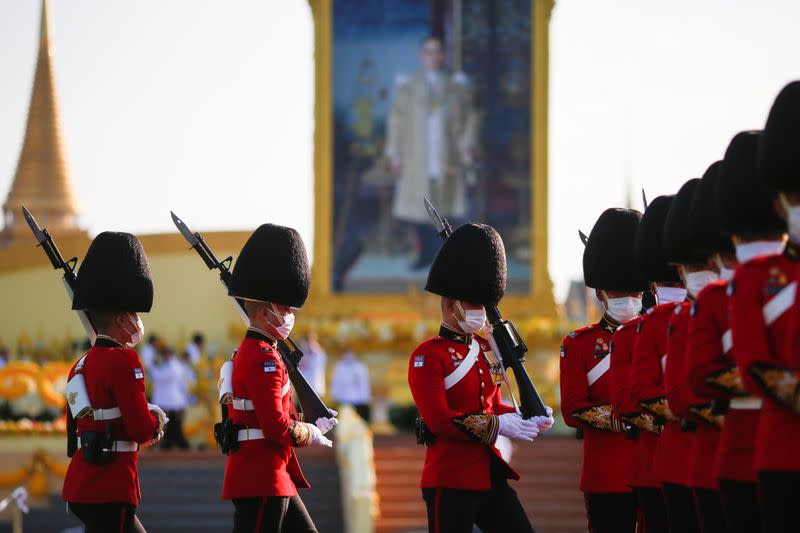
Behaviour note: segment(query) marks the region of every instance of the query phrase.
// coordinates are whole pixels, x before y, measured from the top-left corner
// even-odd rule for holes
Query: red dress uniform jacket
[[[692,354],[689,360],[688,378],[694,392],[701,397],[719,399],[733,399],[736,395],[709,385],[706,379],[734,365],[732,333],[729,322],[729,282],[719,281],[705,287],[698,296],[694,318],[690,320],[689,345]],[[753,462],[755,443],[755,429],[758,424],[759,410],[730,408],[726,413],[714,462],[715,477],[719,480],[755,482],[756,478]],[[701,450],[695,448],[694,452],[699,464]],[[704,473],[697,472],[698,486]],[[705,455],[701,460],[707,463],[709,455]],[[704,478],[703,484],[709,479]]]
[[[119,441],[134,441],[140,444],[153,440],[158,424],[156,417],[150,413],[145,393],[144,370],[135,350],[127,349],[101,336],[88,352],[81,372],[84,377],[89,398],[94,409],[120,408],[121,418],[97,422],[90,416],[76,420],[78,437],[84,431],[105,431],[106,425],[111,425],[112,439]],[[138,452],[113,452],[111,463],[102,465],[86,463],[79,448],[72,457],[65,478],[62,493],[64,501],[75,503],[99,503],[122,502],[137,505],[141,497],[137,470]],[[70,380],[75,374],[75,364],[68,375]]]
[[[687,418],[689,401],[687,385],[683,379],[685,348],[691,302],[683,302],[675,308],[668,327],[667,340],[667,356],[664,369],[664,390],[670,412],[678,419]],[[666,483],[688,486],[689,480],[689,461],[694,433],[681,431],[681,420],[668,420],[658,441],[655,457],[662,481]]]
[[[731,335],[728,329],[727,310],[727,281],[717,281],[706,286],[698,295],[689,318],[683,378],[688,385],[691,405],[696,407],[709,404],[713,400],[727,397],[719,390],[715,389],[706,382],[706,378],[713,373],[731,365],[730,358],[726,365],[724,360],[730,351]],[[721,434],[720,428],[703,420],[698,420],[690,458],[689,477],[689,486],[695,488],[718,489],[716,464],[710,459],[716,457]]]
[[[483,443],[460,422],[474,415],[498,415],[515,412],[514,408],[502,403],[500,385],[492,378],[499,368],[493,362],[495,358],[486,340],[478,336],[469,336],[442,325],[439,336],[426,340],[414,350],[409,361],[408,380],[415,403],[426,425],[437,440],[427,448],[421,479],[421,488],[446,488],[483,491],[491,490],[490,465],[493,460],[499,463],[507,478],[518,480],[520,475],[505,462],[493,443],[497,435],[495,426]],[[474,339],[480,350],[475,363],[461,380],[448,389],[445,388],[445,377],[456,371],[468,353]],[[482,416],[483,420],[493,418]]]
[[[603,420],[608,420],[612,412],[611,404],[612,386],[610,373],[602,370],[610,368],[608,357],[612,334],[617,327],[604,319],[597,323],[572,332],[563,341],[560,369],[561,405],[563,418],[568,425],[584,430],[584,452],[581,471],[580,490],[586,493],[617,493],[630,491],[627,481],[634,441],[626,439],[626,435],[604,424],[603,430],[574,416],[594,408],[602,410]],[[593,376],[593,383],[589,385],[591,371]]]
[[[223,499],[277,496],[296,496],[298,488],[310,487],[302,472],[293,448],[294,443],[290,430],[297,418],[292,402],[290,387],[284,388],[288,382],[288,374],[273,340],[253,330],[249,330],[236,352],[232,377],[233,397],[253,401],[254,411],[240,411],[229,407],[228,412],[233,423],[242,427],[262,430],[265,438],[239,442],[239,449],[228,454],[222,492]]]
[[[790,309],[795,300],[796,286],[796,263],[782,255],[759,256],[738,267],[735,273],[731,293],[730,306],[735,360],[740,370],[745,388],[753,394],[759,395],[765,399],[756,434],[754,466],[757,471],[800,471],[800,455],[797,451],[797,444],[800,440],[800,426],[796,421],[796,415],[775,401],[761,389],[751,377],[750,370],[753,363],[766,363],[785,366],[787,352],[796,353],[797,347],[785,348],[790,337]]]
[[[634,347],[638,336],[639,324],[644,317],[639,317],[620,326],[613,334],[611,344],[611,396],[613,412],[627,421],[642,412],[638,402],[634,400],[631,391],[631,373]],[[633,446],[633,450],[627,480],[629,487],[645,487],[656,486],[651,483],[647,475],[652,459],[652,452],[646,448],[639,445],[638,440],[643,439],[647,440],[656,438],[655,434],[640,429]]]
[[[663,369],[667,347],[667,331],[670,319],[674,313],[677,303],[669,303],[656,306],[647,311],[638,326],[639,331],[634,347],[632,364],[629,375],[632,399],[640,405],[664,396]],[[660,437],[652,433],[640,432],[636,444],[636,461],[639,466],[638,473],[640,486],[653,487],[661,487],[662,481],[658,466],[655,462],[655,455]]]

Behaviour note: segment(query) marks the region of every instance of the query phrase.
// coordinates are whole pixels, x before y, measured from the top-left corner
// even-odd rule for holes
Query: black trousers
[[[665,503],[662,489],[649,487],[638,487],[635,491],[641,512],[644,519],[644,528],[645,533],[668,533],[669,529],[667,519]]]
[[[233,533],[317,533],[317,530],[302,501],[299,496],[285,497],[250,498],[232,499],[235,508]]]
[[[725,522],[720,495],[718,490],[698,488],[693,489],[699,524],[703,533],[727,533],[728,530]]]
[[[789,532],[794,533],[800,531],[800,503],[797,498],[800,493],[800,472],[789,472],[768,471],[759,473],[759,484],[758,488],[763,528],[763,533],[780,533]]]
[[[636,529],[637,517],[637,506],[636,495],[632,492],[627,493],[584,493],[587,512],[589,529],[590,533],[634,533]]]
[[[428,525],[428,533],[472,533],[473,525],[477,525],[483,533],[536,533],[515,492],[509,485],[506,479],[493,480],[491,491],[477,491],[443,488],[434,488],[422,489],[422,495],[427,507]]]
[[[135,515],[136,507],[131,504],[118,502],[114,503],[90,504],[86,503],[69,503],[68,506],[71,512],[79,518],[85,525],[85,533],[146,533]]]
[[[759,505],[756,485],[752,483],[728,480],[720,480],[720,496],[727,526],[730,533],[751,533],[760,531],[760,520]]]
[[[668,520],[669,524],[669,529],[671,533],[700,533],[699,525],[692,490],[685,486],[668,483],[664,483],[664,494]]]
[[[184,410],[170,410],[165,412],[170,421],[166,426],[164,433],[164,437],[160,443],[161,449],[169,449],[174,446],[181,449],[189,449],[189,444],[184,435],[183,430],[183,426]]]

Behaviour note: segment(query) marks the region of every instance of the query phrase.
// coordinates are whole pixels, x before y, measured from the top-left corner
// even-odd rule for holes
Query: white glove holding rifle
[[[148,404],[148,410],[157,417],[158,423],[156,431],[156,437],[153,439],[143,444],[144,447],[153,445],[161,440],[164,436],[164,429],[169,420],[164,411],[158,406],[154,404]]]
[[[498,434],[516,440],[531,442],[539,435],[539,424],[533,419],[527,420],[523,419],[519,414],[515,413],[502,414],[498,417],[499,423],[499,427]]]
[[[538,427],[540,435],[550,430],[554,423],[553,413],[553,409],[546,406],[546,416],[535,416],[530,419],[536,423]]]
[[[325,418],[321,417],[316,420],[315,425],[321,430],[322,434],[326,434],[331,430],[338,424],[338,419],[335,417],[339,414],[336,410],[331,410],[331,417]]]

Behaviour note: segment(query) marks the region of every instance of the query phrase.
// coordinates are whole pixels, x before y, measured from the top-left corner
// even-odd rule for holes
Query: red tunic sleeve
[[[640,323],[638,335],[634,345],[632,361],[632,367],[630,371],[631,395],[633,400],[639,404],[644,401],[664,396],[662,360],[667,332],[667,319],[674,306],[667,304],[651,309],[643,318]]]
[[[639,412],[639,404],[632,399],[630,374],[632,367],[632,360],[633,350],[638,334],[640,317],[625,324],[614,332],[611,343],[611,364],[610,368],[612,384],[611,391],[611,399],[613,411],[617,416],[626,415]]]
[[[577,428],[588,426],[572,415],[582,409],[596,405],[590,400],[589,389],[586,375],[587,371],[583,353],[587,351],[592,347],[586,347],[587,341],[591,341],[591,335],[583,335],[579,333],[574,336],[568,336],[562,342],[562,348],[560,362],[560,384],[562,416],[567,425]]]
[[[686,340],[690,304],[684,303],[676,308],[676,313],[670,321],[667,343],[667,356],[664,377],[665,393],[670,411],[678,418],[686,418],[690,415],[688,410],[690,402],[688,385],[683,377],[685,372]]]
[[[286,446],[293,446],[293,441],[289,429],[294,422],[284,408],[283,403],[282,387],[287,378],[285,368],[277,352],[273,348],[265,351],[240,353],[235,360],[235,365],[244,365],[243,380],[248,398],[252,401],[259,427],[263,431],[265,439]]]
[[[764,299],[763,290],[765,285],[762,265],[757,261],[752,261],[738,267],[735,273],[730,292],[729,310],[734,349],[733,354],[736,363],[739,368],[744,388],[752,394],[764,395],[764,391],[759,387],[750,375],[750,369],[753,363],[769,361],[771,352],[767,328],[764,322],[763,311]]]
[[[126,434],[133,440],[141,444],[153,439],[158,425],[156,417],[149,411],[147,399],[145,393],[145,381],[144,368],[136,352],[132,350],[119,350],[120,357],[115,357],[112,368],[113,376],[109,381],[109,385],[114,401],[121,411],[121,420]]]
[[[706,380],[711,375],[732,365],[732,360],[729,355],[731,334],[727,326],[727,283],[723,281],[711,284],[700,292],[695,304],[694,315],[689,318],[687,338],[687,364],[686,377],[693,393],[702,398],[711,399],[731,397],[730,395],[715,387],[709,385]],[[723,346],[723,337],[729,339]]]

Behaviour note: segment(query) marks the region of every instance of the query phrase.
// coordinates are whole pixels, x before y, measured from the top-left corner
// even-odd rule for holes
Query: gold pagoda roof
[[[20,240],[29,240],[33,238],[22,216],[21,206],[25,205],[54,235],[85,233],[77,225],[78,208],[63,150],[59,109],[56,91],[53,60],[50,38],[48,0],[42,0],[39,47],[25,133],[16,171],[9,193],[3,207],[5,226],[0,233],[0,246],[6,246]]]

